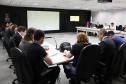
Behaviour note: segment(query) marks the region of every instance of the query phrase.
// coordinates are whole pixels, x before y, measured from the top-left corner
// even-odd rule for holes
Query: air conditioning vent
[[[112,2],[112,0],[98,0],[98,3],[108,3]]]

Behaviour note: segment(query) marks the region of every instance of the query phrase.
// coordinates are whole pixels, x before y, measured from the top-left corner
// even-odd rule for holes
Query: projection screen
[[[59,12],[47,11],[27,11],[27,20],[28,28],[31,27],[36,27],[34,28],[40,29],[44,31],[57,30],[59,30]]]

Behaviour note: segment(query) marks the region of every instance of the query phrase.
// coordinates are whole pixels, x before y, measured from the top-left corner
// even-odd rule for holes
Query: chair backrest
[[[101,50],[101,48],[97,45],[90,45],[88,46],[87,46],[84,48],[82,50],[79,57],[76,69],[77,76],[80,80],[85,81],[90,78],[94,73],[95,75],[99,66],[99,61]]]
[[[16,74],[18,81],[22,84],[32,84],[33,80],[33,72],[29,63],[25,55],[19,48],[14,47],[12,48],[11,49],[11,55],[13,59],[12,60],[15,68]]]
[[[16,47],[16,45],[14,41],[13,37],[10,37],[9,44],[8,42],[10,49],[14,47]]]
[[[61,43],[59,48],[60,52],[64,52],[64,50],[71,50],[71,44],[68,42],[64,42],[62,43]]]
[[[123,45],[121,46],[117,55],[114,61],[113,66],[113,72],[115,76],[119,76],[124,73],[126,73],[126,67],[125,69],[126,63],[126,43],[123,43],[125,44],[121,44]]]
[[[119,25],[119,30],[122,31],[123,29],[122,25]]]
[[[3,44],[7,52],[9,57],[10,57],[10,51],[9,42],[9,38],[7,38],[6,34],[3,38]]]
[[[6,38],[3,39],[3,44],[6,49],[7,52],[9,57],[11,57],[10,49],[16,46],[14,42],[13,38],[8,39]]]

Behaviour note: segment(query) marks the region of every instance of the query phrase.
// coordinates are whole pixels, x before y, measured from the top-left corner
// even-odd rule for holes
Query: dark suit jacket
[[[17,47],[18,47],[21,41],[22,37],[17,31],[13,36],[14,42],[16,46]]]

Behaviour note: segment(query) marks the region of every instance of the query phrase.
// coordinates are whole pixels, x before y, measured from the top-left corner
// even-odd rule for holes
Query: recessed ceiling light
[[[55,5],[53,6],[51,7],[58,7]]]
[[[32,4],[35,6],[36,6],[40,5],[37,3]]]

